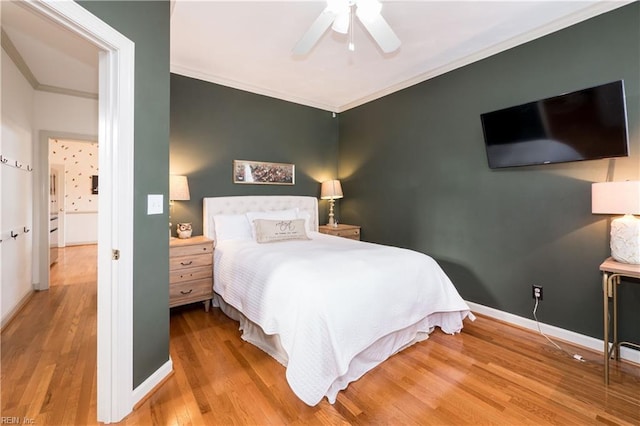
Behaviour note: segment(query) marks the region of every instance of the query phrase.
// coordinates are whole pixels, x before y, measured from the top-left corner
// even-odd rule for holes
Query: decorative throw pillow
[[[285,210],[257,211],[253,211],[245,213],[249,224],[250,224],[250,230],[254,239],[256,239],[255,222],[256,219],[283,220],[289,220],[298,218],[297,214],[298,210],[296,209],[287,209]]]
[[[256,242],[261,243],[277,242],[281,241],[298,240],[308,240],[311,239],[307,236],[305,228],[305,219],[283,219],[279,220],[261,219],[255,219],[254,222]]]

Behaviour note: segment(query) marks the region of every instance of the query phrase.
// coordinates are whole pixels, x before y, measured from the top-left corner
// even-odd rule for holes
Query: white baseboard
[[[75,241],[69,242],[68,240],[65,244],[65,247],[73,246],[88,245],[96,245],[97,243],[98,242],[93,240],[91,241]]]
[[[31,289],[26,292],[24,296],[20,299],[13,309],[4,316],[0,322],[0,330],[4,330],[4,329],[18,314],[35,293],[36,292]]]
[[[169,360],[164,364],[150,376],[146,380],[133,390],[132,397],[133,401],[131,406],[134,407],[150,393],[170,375],[173,370],[171,356]]]
[[[541,331],[549,337],[553,337],[603,353],[604,349],[604,341],[554,326],[542,323],[539,323]],[[535,320],[522,317],[472,302],[466,302],[473,312],[503,321],[507,323],[515,325],[538,332],[538,328],[536,324]],[[640,365],[640,351],[626,347],[621,347],[620,354],[620,358]]]

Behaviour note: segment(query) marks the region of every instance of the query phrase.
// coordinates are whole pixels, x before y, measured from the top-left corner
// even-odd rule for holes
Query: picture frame
[[[256,161],[246,160],[233,160],[233,183],[238,184],[258,184],[281,185],[295,185],[295,164]]]

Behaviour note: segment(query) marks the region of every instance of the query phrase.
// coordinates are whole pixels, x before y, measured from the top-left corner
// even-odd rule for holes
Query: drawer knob
[[[192,264],[193,262],[194,261],[191,261],[187,262],[181,262],[179,263],[183,266],[187,266]]]
[[[190,291],[180,291],[180,293],[184,295],[188,295],[188,294],[192,293],[193,289],[188,290]]]

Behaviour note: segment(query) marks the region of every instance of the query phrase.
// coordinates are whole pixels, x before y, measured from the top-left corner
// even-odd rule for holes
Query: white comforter
[[[225,241],[215,246],[214,289],[225,301],[261,327],[266,334],[277,334],[288,357],[286,377],[294,393],[307,404],[315,406],[326,394],[332,404],[338,391],[347,386],[336,382],[346,373],[355,357],[383,337],[416,324],[420,324],[420,331],[429,331],[437,325],[446,333],[460,332],[464,318],[471,313],[449,279],[433,259],[415,251],[333,237],[313,232],[310,241],[293,241],[259,244],[251,240]],[[328,390],[337,383],[341,388],[328,395]],[[398,351],[396,346],[385,358]]]

